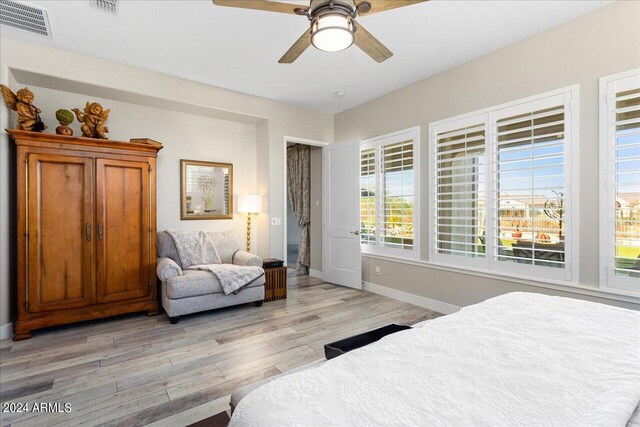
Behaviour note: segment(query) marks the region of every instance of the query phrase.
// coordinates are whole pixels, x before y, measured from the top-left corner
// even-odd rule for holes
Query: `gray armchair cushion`
[[[235,231],[228,231],[224,232],[211,232],[207,233],[209,237],[213,242],[220,258],[223,263],[229,264],[233,263],[234,254],[238,251],[242,249],[238,235]]]
[[[240,266],[253,266],[262,267],[263,263],[262,259],[258,256],[241,250],[236,252],[233,256],[233,264]]]
[[[166,231],[162,231],[157,233],[157,254],[158,258],[169,258],[173,260],[181,269],[182,267],[178,253],[173,239]]]
[[[167,230],[167,233],[172,237],[180,259],[182,268],[188,268],[195,265],[220,264],[222,263],[216,249],[214,243],[207,233],[200,231]]]
[[[167,297],[171,299],[177,299],[214,294],[225,294],[217,278],[211,272],[196,270],[184,270],[183,275],[170,278],[165,282]],[[249,288],[264,285],[265,281],[264,275],[244,288],[240,293]]]
[[[157,261],[157,274],[159,279],[164,282],[173,277],[182,276],[183,272],[181,268],[175,261],[170,258],[159,258]]]
[[[234,254],[238,251],[243,249],[237,231],[230,230],[225,232],[207,232],[207,234],[214,244],[222,263],[232,264]],[[165,231],[157,232],[157,256],[160,258],[169,258],[176,262],[181,268],[183,267],[180,260],[173,238]]]

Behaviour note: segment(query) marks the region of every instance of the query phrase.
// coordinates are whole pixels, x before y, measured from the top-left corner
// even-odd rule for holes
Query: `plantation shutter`
[[[418,133],[417,129],[412,129],[363,141],[361,145],[361,173],[360,177],[361,193],[361,239],[362,249],[366,253],[414,258],[419,258],[419,251],[416,214],[419,206],[419,195],[418,188],[419,182]]]
[[[544,96],[475,114],[436,123],[431,126],[430,137],[432,156],[431,188],[431,256],[433,261],[504,272],[568,280],[573,280],[570,255],[576,238],[572,233],[570,217],[572,205],[571,180],[575,154],[572,147],[571,106],[574,101],[572,89],[558,94]]]
[[[381,145],[380,150],[380,167],[381,191],[378,201],[379,205],[378,210],[380,229],[380,242],[382,246],[405,250],[412,250],[414,245],[413,233],[414,205],[414,148],[413,139],[400,142]]]
[[[227,214],[231,213],[229,207],[229,199],[230,201],[229,195],[229,191],[230,187],[229,182],[229,175],[225,173],[224,178],[224,209],[225,209],[224,213]]]
[[[435,204],[434,208],[435,252],[436,259],[441,255],[449,255],[469,257],[485,257],[485,155],[486,133],[484,119],[467,123],[454,124],[452,129],[436,130],[435,139]]]
[[[502,264],[507,263],[512,267],[514,263],[540,267],[565,268],[566,206],[568,193],[566,188],[565,109],[563,97],[553,97],[546,100],[537,101],[497,112],[493,126],[495,135],[493,166],[495,184],[493,194],[493,257]]]
[[[616,123],[615,128],[616,136],[615,159],[615,193],[616,197],[615,234],[616,247],[615,264],[615,274],[625,276],[640,277],[640,213],[640,88],[633,89],[616,93],[615,105]]]
[[[604,204],[607,208],[602,227],[604,231],[603,264],[606,271],[603,286],[640,292],[640,71],[623,78],[603,80],[606,98],[606,105],[601,106],[605,119],[602,123],[604,129],[603,156],[606,160],[605,174],[604,179],[606,183]]]
[[[374,147],[361,150],[361,244],[371,245],[375,245],[376,241],[376,204],[375,200],[376,190],[376,151]]]

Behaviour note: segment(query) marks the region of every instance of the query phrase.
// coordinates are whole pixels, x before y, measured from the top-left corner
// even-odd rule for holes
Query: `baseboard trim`
[[[6,324],[1,326],[0,329],[0,340],[10,339],[13,338],[13,325],[12,323],[8,323]]]
[[[317,270],[309,269],[309,276],[320,279],[322,279],[322,271]]]
[[[415,305],[445,314],[451,314],[458,311],[462,308],[455,305],[432,299],[416,295],[391,288],[368,282],[363,282],[363,290]]]

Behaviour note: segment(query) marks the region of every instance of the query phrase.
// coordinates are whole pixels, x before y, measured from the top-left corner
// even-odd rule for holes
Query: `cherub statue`
[[[83,112],[80,112],[78,108],[71,110],[76,113],[76,115],[79,122],[84,123],[81,128],[83,136],[91,138],[108,139],[106,135],[109,131],[105,125],[111,109],[104,110],[100,103],[95,102],[91,103],[87,102]]]
[[[1,84],[0,85],[0,91],[1,89],[6,105],[12,110],[17,111],[18,115],[18,124],[17,129],[29,131],[41,132],[47,128],[47,127],[42,121],[40,117],[41,110],[33,105],[34,94],[26,87],[17,91],[16,95],[7,87]]]

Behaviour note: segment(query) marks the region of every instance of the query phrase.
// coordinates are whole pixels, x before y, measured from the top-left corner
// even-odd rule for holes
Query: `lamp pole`
[[[262,196],[256,195],[238,195],[237,202],[237,212],[247,214],[247,228],[246,251],[250,253],[251,245],[251,227],[252,215],[256,214],[261,212],[262,208]]]
[[[252,213],[248,213],[247,216],[247,237],[246,244],[247,252],[250,252],[250,248],[251,230],[251,219]]]

